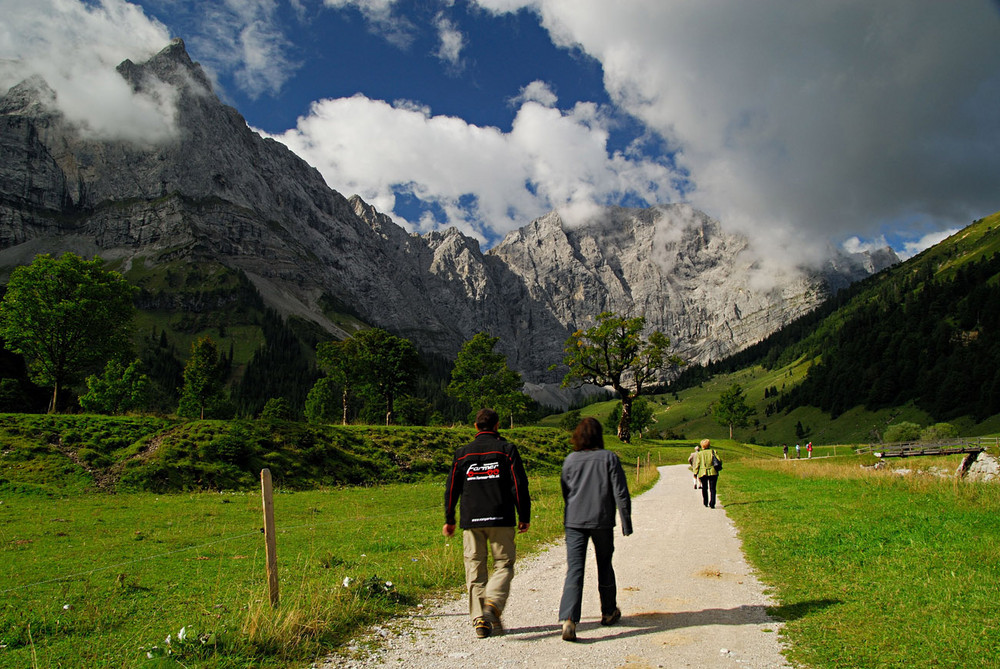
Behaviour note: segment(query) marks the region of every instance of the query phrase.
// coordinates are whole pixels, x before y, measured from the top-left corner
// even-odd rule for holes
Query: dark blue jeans
[[[567,571],[559,611],[559,620],[569,620],[579,622],[581,614],[585,561],[588,542],[592,540],[597,561],[598,587],[602,615],[611,614],[617,608],[616,595],[616,582],[612,562],[614,549],[613,528],[601,529],[587,529],[566,527]]]
[[[716,490],[718,474],[710,476],[705,476],[700,478],[702,489],[703,503],[707,506],[714,508],[716,504]]]

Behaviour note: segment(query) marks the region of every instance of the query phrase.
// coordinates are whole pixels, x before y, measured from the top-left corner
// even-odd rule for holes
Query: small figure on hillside
[[[578,424],[571,438],[574,450],[565,459],[561,476],[561,487],[565,505],[564,520],[567,556],[567,570],[559,610],[559,620],[562,626],[562,639],[568,641],[576,640],[576,627],[581,617],[586,551],[590,540],[594,544],[602,625],[612,625],[622,617],[617,604],[617,588],[612,562],[616,508],[621,520],[623,536],[632,535],[631,502],[627,481],[618,456],[604,448],[602,426],[595,418],[587,417]]]
[[[796,457],[798,459],[800,459],[800,455],[801,451],[800,445],[798,443],[795,445]]]
[[[499,416],[493,409],[480,409],[474,422],[479,431],[472,442],[456,451],[445,489],[445,523],[441,533],[446,537],[453,536],[456,526],[455,508],[460,499],[460,525],[463,531],[464,558],[470,614],[477,638],[485,638],[502,630],[501,616],[508,597],[516,559],[515,534],[528,531],[530,523],[530,501],[527,477],[517,448],[503,439],[497,431]],[[493,556],[493,571],[491,576],[487,568],[488,553]]]
[[[699,489],[699,484],[697,474],[695,470],[695,460],[697,456],[699,449],[698,445],[695,445],[693,452],[688,456],[689,468],[692,472],[692,475],[694,479],[694,489]]]
[[[704,506],[714,509],[716,504],[716,493],[718,472],[713,464],[713,458],[718,457],[714,450],[710,448],[710,440],[706,438],[700,442],[700,450],[695,462],[696,473],[701,483],[702,494]]]
[[[806,447],[807,451],[807,459],[811,459],[813,448],[812,442],[808,442]]]
[[[783,455],[784,459],[788,460],[788,453],[789,451],[787,443],[783,443]]]

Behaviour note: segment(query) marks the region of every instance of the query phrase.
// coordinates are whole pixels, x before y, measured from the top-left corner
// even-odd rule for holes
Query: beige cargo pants
[[[484,605],[491,603],[501,614],[504,609],[514,572],[514,565],[516,558],[515,537],[516,527],[484,527],[463,530],[464,557],[470,616],[473,621],[483,616]],[[493,572],[489,574],[487,560],[491,553],[493,558]]]

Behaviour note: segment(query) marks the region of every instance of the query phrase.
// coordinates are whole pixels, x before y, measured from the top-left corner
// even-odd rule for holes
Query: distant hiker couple
[[[446,484],[444,537],[452,537],[456,528],[455,510],[460,501],[460,526],[462,530],[470,617],[477,637],[486,638],[503,630],[501,618],[508,596],[516,559],[515,530],[526,533],[530,524],[530,501],[527,477],[517,448],[503,439],[497,431],[498,415],[491,409],[481,409],[474,420],[479,432],[470,444],[457,449]],[[567,553],[567,570],[559,612],[563,640],[576,640],[576,626],[581,617],[584,565],[588,543],[593,542],[596,554],[602,625],[612,625],[620,619],[612,560],[616,508],[621,517],[623,535],[632,534],[630,497],[624,473],[617,455],[603,448],[603,428],[595,418],[582,419],[572,436],[573,452],[568,455],[563,466],[561,484],[565,504],[564,519]],[[493,555],[493,573],[487,571],[488,554]]]

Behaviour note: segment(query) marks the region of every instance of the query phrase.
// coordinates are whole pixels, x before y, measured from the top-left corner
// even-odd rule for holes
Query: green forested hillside
[[[855,296],[819,327],[811,342],[811,356],[817,360],[807,374],[804,382],[783,398],[780,407],[815,406],[836,416],[857,405],[878,409],[912,402],[939,421],[968,415],[981,420],[1000,411],[1000,229],[1000,213],[977,222],[920,255],[863,283]]]
[[[787,368],[797,361],[807,369],[801,382],[783,383],[764,408],[779,415],[812,407],[827,413],[831,420],[857,408],[872,412],[910,406],[925,414],[929,421],[955,420],[963,416],[980,422],[1000,411],[1000,212],[979,221],[917,256],[849,288],[819,310],[738,355],[705,368],[689,371],[676,388],[690,387],[720,373],[733,373],[759,366],[766,371]]]

